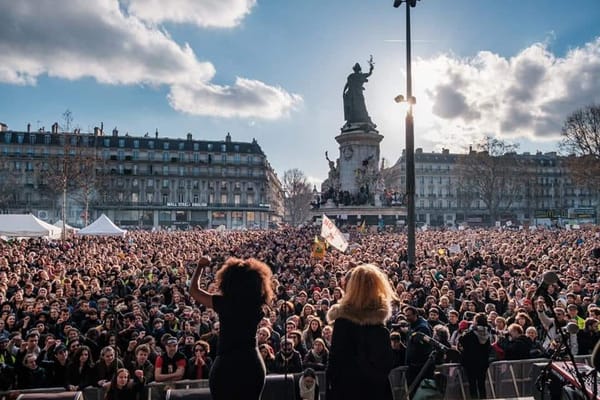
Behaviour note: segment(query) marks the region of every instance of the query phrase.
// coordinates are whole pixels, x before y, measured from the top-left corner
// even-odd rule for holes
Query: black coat
[[[505,353],[505,360],[519,360],[526,359],[530,358],[530,353],[533,345],[531,341],[526,335],[521,335],[511,341],[509,341],[504,349]]]
[[[392,395],[389,380],[389,374],[394,364],[394,357],[388,332],[383,323],[389,316],[389,309],[384,308],[375,310],[353,310],[343,305],[334,305],[328,313],[329,321],[335,320],[332,341],[326,374],[329,387],[328,399],[337,400],[357,399],[392,400]]]
[[[459,338],[459,343],[461,347],[461,361],[464,368],[469,371],[480,371],[488,368],[489,364],[489,357],[491,349],[491,342],[489,334],[487,340],[483,343],[481,343],[476,333],[471,330]]]

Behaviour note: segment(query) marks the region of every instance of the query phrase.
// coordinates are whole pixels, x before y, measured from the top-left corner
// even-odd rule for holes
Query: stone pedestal
[[[342,129],[342,133],[335,138],[339,145],[340,154],[339,159],[339,168],[340,190],[347,191],[352,195],[358,194],[362,187],[364,191],[368,185],[370,193],[374,192],[379,169],[380,152],[379,145],[383,138],[374,128],[372,125],[363,125],[355,127],[346,126]]]

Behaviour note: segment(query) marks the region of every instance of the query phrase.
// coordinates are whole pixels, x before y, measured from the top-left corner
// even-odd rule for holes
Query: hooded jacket
[[[388,304],[376,309],[355,309],[343,304],[336,304],[329,310],[327,317],[328,321],[334,323],[332,342],[327,369],[327,381],[330,389],[328,397],[334,400],[341,399],[355,399],[392,400],[392,395],[388,376],[393,367],[394,359],[388,332],[383,323],[391,316],[391,310]]]

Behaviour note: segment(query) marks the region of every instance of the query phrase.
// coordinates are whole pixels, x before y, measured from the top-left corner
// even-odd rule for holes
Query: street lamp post
[[[414,122],[412,109],[415,99],[412,94],[411,46],[410,8],[416,6],[417,0],[395,0],[393,5],[396,9],[404,2],[406,5],[406,45],[407,53],[406,57],[407,67],[407,87],[406,100],[408,103],[408,108],[405,120],[406,173],[406,190],[407,212],[407,260],[409,266],[415,266],[416,238],[415,228],[416,223],[415,212],[415,171],[414,148]],[[395,100],[398,102],[404,100],[402,96],[397,96]]]

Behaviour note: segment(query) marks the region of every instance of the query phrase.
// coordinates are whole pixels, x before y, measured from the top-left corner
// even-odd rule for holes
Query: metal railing
[[[500,361],[491,363],[488,370],[486,384],[487,398],[513,398],[531,396],[538,394],[535,384],[540,370],[535,365],[549,363],[548,358],[508,361]],[[450,400],[465,400],[469,398],[469,389],[468,380],[463,369],[460,364],[442,364],[435,368],[446,377],[446,385],[443,398]],[[209,382],[206,378],[202,380],[184,380],[172,382],[152,382],[144,387],[144,400],[165,400],[168,390],[175,389],[209,388]],[[407,386],[405,376],[408,367],[402,366],[391,371],[389,378],[394,400],[406,400]],[[0,399],[16,398],[16,394],[41,393],[52,393],[63,392],[65,388],[44,388],[40,389],[17,390],[0,392]],[[82,391],[84,400],[103,400],[105,396],[104,389],[90,386]],[[319,370],[316,374],[319,384],[321,400],[326,400],[326,383],[325,372]],[[576,356],[576,362],[590,364],[590,356]]]

